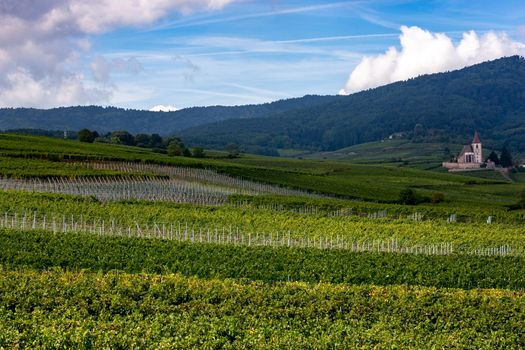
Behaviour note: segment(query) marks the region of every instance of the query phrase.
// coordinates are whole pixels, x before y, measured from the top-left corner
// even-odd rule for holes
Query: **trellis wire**
[[[248,193],[245,191],[177,179],[163,179],[151,177],[124,177],[119,179],[111,178],[79,178],[73,179],[59,178],[22,180],[9,178],[0,178],[0,189],[7,190],[23,190],[37,192],[46,192],[86,196],[94,196],[102,201],[119,200],[140,200],[163,201],[209,205],[225,204],[228,200],[228,195],[236,193]]]
[[[108,170],[117,171],[123,173],[149,173],[159,175],[165,175],[176,178],[191,181],[197,181],[205,183],[219,185],[251,192],[295,196],[318,197],[320,195],[304,191],[275,185],[256,182],[219,173],[211,169],[203,169],[187,167],[128,162],[83,162],[85,163],[77,163],[82,166],[90,167],[99,170]]]
[[[10,213],[6,212],[0,218],[0,228],[7,228],[27,231],[34,230],[50,231],[56,234],[61,233],[89,233],[104,236],[115,236],[162,239],[184,242],[222,244],[253,246],[292,247],[320,249],[332,249],[347,250],[353,252],[366,252],[412,254],[419,255],[442,255],[463,254],[479,256],[524,256],[523,252],[513,250],[508,244],[495,247],[464,248],[455,246],[449,242],[443,242],[432,244],[411,244],[401,243],[396,239],[351,240],[341,235],[321,236],[313,238],[307,237],[297,237],[289,231],[264,233],[260,232],[247,232],[235,226],[205,227],[186,222],[141,224],[121,225],[114,219],[107,220],[96,218],[87,220],[84,216],[77,217],[62,215],[40,215],[36,212]]]

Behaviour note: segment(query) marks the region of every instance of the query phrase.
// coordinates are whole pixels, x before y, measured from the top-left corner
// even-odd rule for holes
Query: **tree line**
[[[500,166],[504,168],[514,167],[514,162],[510,150],[506,147],[508,146],[503,146],[502,150],[501,148],[500,156],[494,151],[491,152],[487,158],[487,161],[489,161],[493,162],[496,166]]]
[[[141,133],[134,135],[127,131],[122,130],[110,132],[104,134],[100,134],[96,131],[85,128],[76,133],[77,137],[80,142],[91,143],[107,143],[124,145],[129,146],[134,146],[151,149],[156,152],[163,153],[173,156],[179,156],[201,158],[207,157],[205,151],[202,147],[194,147],[191,149],[185,146],[182,140],[178,136],[162,137],[157,133],[151,134]],[[234,144],[228,144],[225,148],[229,158],[236,158],[240,153],[240,149],[238,145]]]

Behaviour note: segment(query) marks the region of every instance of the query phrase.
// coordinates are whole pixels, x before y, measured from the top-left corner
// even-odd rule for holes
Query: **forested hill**
[[[397,132],[417,142],[466,142],[471,138],[474,128],[479,131],[485,144],[496,148],[505,142],[515,151],[525,152],[525,59],[515,56],[480,64],[457,71],[428,75],[346,96],[308,96],[259,105],[198,107],[189,108],[174,112],[154,112],[122,109],[111,107],[71,107],[46,110],[30,109],[0,109],[0,130],[21,129],[78,130],[85,127],[101,132],[119,130],[126,130],[132,133],[159,133],[163,135],[178,134],[188,145],[221,148],[230,143],[237,143],[250,152],[270,154],[279,148],[291,148],[309,150],[334,150],[365,142],[379,140]]]
[[[413,138],[417,142],[464,142],[470,139],[474,130],[478,130],[486,143],[497,146],[506,141],[516,151],[525,151],[525,59],[515,56],[480,64],[456,71],[423,76],[358,93],[324,104],[278,113],[268,117],[240,120],[229,120],[186,130],[182,135],[187,143],[220,148],[233,141],[250,150],[271,150],[279,148],[289,148],[319,150],[333,150],[360,143],[379,140],[393,133],[404,132],[405,137]]]
[[[93,129],[101,132],[119,130],[124,130],[134,133],[159,133],[165,135],[175,133],[183,129],[233,118],[254,118],[300,108],[304,108],[335,101],[342,97],[336,96],[319,96],[309,95],[304,97],[284,100],[264,104],[227,107],[225,106],[197,107],[184,109],[174,112],[155,112],[107,107],[88,106],[84,107],[68,107],[45,110],[26,108],[10,108],[0,109],[0,130],[25,129],[64,130],[72,130],[76,131],[83,128]]]

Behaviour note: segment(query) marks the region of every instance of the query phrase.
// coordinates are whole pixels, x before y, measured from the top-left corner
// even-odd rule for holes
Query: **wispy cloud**
[[[358,39],[366,39],[381,38],[396,37],[400,34],[396,33],[381,33],[377,34],[351,35],[333,36],[310,38],[306,38],[289,40],[273,41],[276,43],[286,44],[287,43],[310,43],[323,42],[342,41]]]
[[[362,56],[362,52],[356,52],[345,49],[347,45],[318,46],[309,44],[325,42],[334,42],[361,39],[371,39],[375,38],[380,39],[399,36],[393,33],[388,34],[353,35],[310,38],[304,38],[289,40],[263,40],[255,38],[237,37],[208,36],[204,37],[192,37],[183,39],[179,38],[172,40],[180,46],[179,51],[186,50],[188,52],[182,56],[187,57],[195,57],[218,56],[234,55],[255,54],[278,54],[301,55],[311,55],[337,57],[341,59],[347,59],[351,57],[357,58]]]
[[[260,96],[261,95],[265,95],[269,96],[273,98],[278,97],[285,98],[289,98],[294,97],[294,96],[288,93],[271,90],[244,85],[240,84],[230,83],[223,83],[223,85],[227,87],[231,87],[246,91],[255,93]]]
[[[256,13],[245,14],[233,16],[219,17],[205,19],[197,18],[194,20],[183,20],[175,21],[161,25],[145,30],[147,32],[171,29],[188,27],[222,23],[238,21],[257,18],[291,14],[304,13],[351,6],[352,6],[360,1],[344,1],[340,2],[334,2],[325,4],[286,8]]]
[[[358,17],[368,22],[376,25],[382,27],[389,29],[396,29],[400,28],[401,24],[393,22],[392,20],[388,20],[384,18],[381,14],[367,7],[359,6],[355,6],[354,10]]]
[[[251,103],[264,103],[273,100],[273,98],[260,96],[259,94],[244,94],[224,92],[213,90],[199,89],[185,88],[183,89],[176,89],[175,92],[180,93],[188,93],[200,95],[206,95],[231,98],[244,100],[249,101],[254,101]]]

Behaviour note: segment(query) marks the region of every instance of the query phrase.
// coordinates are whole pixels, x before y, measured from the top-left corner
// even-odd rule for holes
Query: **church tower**
[[[479,164],[483,163],[482,148],[482,144],[477,131],[475,131],[474,137],[471,145],[474,155],[474,162]]]

